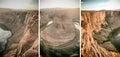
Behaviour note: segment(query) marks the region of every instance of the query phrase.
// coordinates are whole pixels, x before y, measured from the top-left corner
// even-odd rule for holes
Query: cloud
[[[76,8],[77,7],[78,9],[79,5],[79,0],[40,0],[40,8],[57,8],[55,7],[64,8],[74,8],[72,7]]]
[[[38,0],[0,0],[0,8],[7,8],[20,9],[27,9],[31,8],[32,9],[33,8],[34,9],[33,5],[34,6],[38,4],[37,3],[36,1]]]
[[[87,2],[91,3],[98,2],[105,2],[110,0],[80,0],[83,2]]]
[[[102,1],[104,0],[99,0],[99,1],[97,0],[96,1],[94,0],[95,1],[91,0],[88,1],[92,1],[92,2],[89,2],[86,0],[86,2],[85,0],[83,4],[82,2],[82,9],[85,10],[113,10],[120,9],[120,7],[118,6],[120,3],[119,4],[120,0],[109,0],[107,1],[108,0],[104,1],[106,0]],[[98,2],[100,1],[101,1],[102,2]]]
[[[98,9],[101,9],[112,10],[120,9],[120,7],[118,6],[120,3],[119,4],[120,1],[116,0],[110,0],[110,1],[101,5]]]

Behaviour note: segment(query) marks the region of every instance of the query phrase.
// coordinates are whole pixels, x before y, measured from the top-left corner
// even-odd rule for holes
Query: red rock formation
[[[103,25],[107,25],[107,22],[105,21],[106,15],[107,15],[105,11],[82,11],[81,16],[82,21],[80,22],[82,22],[81,29],[82,31],[81,32],[82,36],[81,37],[82,47],[81,51],[82,49],[82,54],[80,54],[84,57],[120,57],[120,55],[119,54],[115,52],[109,51],[105,48],[104,48],[98,44],[97,40],[94,39],[93,35],[98,32],[102,29],[101,24]],[[112,15],[112,11],[110,14]]]

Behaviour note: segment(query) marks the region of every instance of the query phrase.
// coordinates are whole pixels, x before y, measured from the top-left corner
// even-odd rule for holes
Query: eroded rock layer
[[[81,20],[82,24],[81,27],[82,33],[81,31],[82,35],[82,39],[81,37],[82,43],[82,54],[80,54],[84,57],[120,57],[119,50],[119,43],[118,45],[119,41],[116,39],[119,39],[119,37],[116,37],[120,34],[119,33],[120,28],[119,30],[120,24],[119,26],[120,21],[119,16],[120,16],[120,12],[118,11],[82,11],[81,15],[82,21]]]

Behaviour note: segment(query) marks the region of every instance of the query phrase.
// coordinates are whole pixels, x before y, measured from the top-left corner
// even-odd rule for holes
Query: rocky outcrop
[[[119,39],[115,37],[119,34],[119,25],[118,23],[120,22],[119,17],[120,13],[119,15],[119,11],[82,11],[81,15],[82,23],[81,27],[82,33],[81,31],[82,35],[82,39],[81,37],[82,43],[82,56],[85,57],[120,57],[118,50],[119,46],[118,43],[119,41],[117,40],[116,42],[116,39]]]
[[[38,21],[38,13],[37,9],[36,11],[22,11],[18,10],[6,9],[2,10],[4,9],[0,9],[0,24],[3,24],[9,28],[13,34],[12,37],[9,38],[7,43],[6,48],[3,53],[3,57],[26,57],[35,56],[37,57],[38,55],[37,51],[38,47],[37,49],[38,44],[36,43],[37,41],[37,37],[38,39],[37,35],[38,31],[37,27],[38,29],[38,23],[37,25]]]
[[[25,22],[26,20],[26,25],[25,29],[24,34],[18,45],[19,45],[16,52],[18,54],[15,56],[20,57],[38,57],[38,12],[36,11],[32,11],[34,12],[30,12],[26,15],[26,19]]]

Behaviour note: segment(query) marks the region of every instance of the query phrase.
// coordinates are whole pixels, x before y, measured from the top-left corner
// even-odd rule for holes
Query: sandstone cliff
[[[118,43],[120,42],[115,42],[116,40],[114,39],[118,39],[115,37],[119,34],[119,30],[120,24],[119,26],[120,21],[119,16],[120,16],[120,12],[118,11],[82,11],[81,16],[81,33],[82,37],[81,35],[82,49],[82,54],[80,54],[84,57],[120,57],[119,50],[118,51],[119,47]]]

